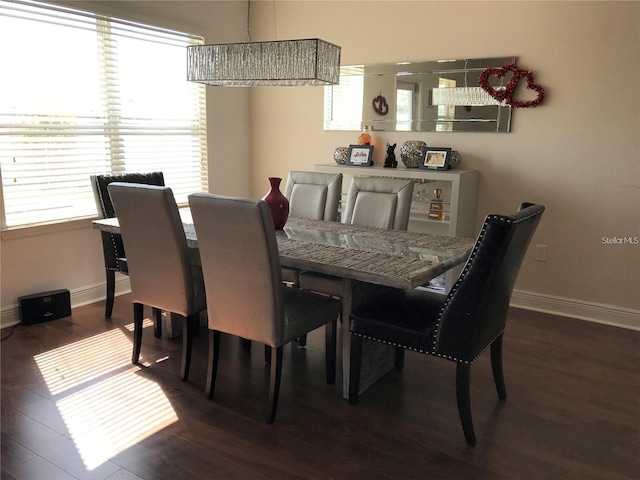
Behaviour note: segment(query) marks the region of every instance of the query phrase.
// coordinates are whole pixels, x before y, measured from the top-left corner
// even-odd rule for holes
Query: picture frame
[[[450,167],[450,162],[452,154],[452,148],[430,147],[426,147],[423,151],[419,165],[420,169],[435,170],[448,170]]]
[[[370,145],[350,145],[349,148],[347,158],[346,165],[355,166],[364,166],[369,167],[373,165],[373,152],[374,146]]]

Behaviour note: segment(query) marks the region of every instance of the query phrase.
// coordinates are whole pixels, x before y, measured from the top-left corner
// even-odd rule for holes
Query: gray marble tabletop
[[[334,222],[317,221],[290,217],[282,232],[277,232],[281,263],[286,266],[306,269],[339,276],[397,288],[414,288],[425,283],[453,267],[466,261],[474,244],[474,239],[357,226]]]
[[[283,230],[276,233],[281,263],[284,266],[314,271],[391,287],[407,289],[419,286],[455,266],[465,262],[474,246],[474,239],[349,225],[337,222],[329,222],[290,217]],[[188,244],[192,248],[197,248],[197,236],[188,211],[181,212]],[[94,220],[93,228],[114,233],[120,233],[117,219]]]

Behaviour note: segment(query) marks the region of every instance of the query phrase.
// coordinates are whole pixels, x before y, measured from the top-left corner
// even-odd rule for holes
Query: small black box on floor
[[[20,311],[20,319],[23,325],[28,325],[71,316],[70,294],[69,290],[63,289],[50,291],[19,297]]]

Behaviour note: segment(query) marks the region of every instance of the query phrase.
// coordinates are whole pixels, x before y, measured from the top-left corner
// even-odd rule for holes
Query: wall
[[[53,289],[68,288],[71,292],[73,306],[94,302],[105,295],[101,240],[99,232],[92,229],[89,219],[65,224],[2,234],[0,242],[0,310],[2,327],[18,320],[17,302],[20,296]],[[209,190],[230,195],[248,195],[250,191],[249,163],[250,147],[248,140],[250,98],[248,89],[207,89],[207,98],[209,175]],[[134,2],[98,2],[60,1],[56,3],[168,28],[200,34],[211,44],[246,40],[246,4],[242,2]],[[128,277],[118,275],[117,293],[128,290]]]
[[[447,133],[379,133],[378,145],[419,138],[432,146],[450,146],[462,153],[463,167],[481,171],[476,224],[478,230],[486,213],[511,213],[522,200],[543,203],[548,208],[532,243],[548,245],[547,262],[534,262],[531,249],[523,265],[513,302],[536,309],[556,311],[579,317],[640,327],[640,244],[603,245],[603,237],[640,237],[640,89],[640,2],[279,2],[274,6],[269,2],[258,2],[252,9],[253,18],[260,18],[260,28],[253,40],[281,39],[318,37],[342,46],[342,65],[516,55],[519,65],[533,70],[537,82],[545,88],[547,96],[542,106],[514,111],[512,134]],[[359,132],[329,132],[322,129],[323,88],[256,88],[252,93],[251,142],[255,150],[252,159],[252,191],[255,197],[267,190],[266,176],[284,176],[292,169],[312,169],[315,163],[332,162],[333,148],[355,142]],[[378,152],[376,163],[381,164],[383,152]]]

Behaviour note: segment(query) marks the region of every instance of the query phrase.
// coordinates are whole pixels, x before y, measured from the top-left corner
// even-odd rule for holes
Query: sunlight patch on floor
[[[114,456],[175,422],[178,418],[170,403],[160,388],[153,382],[136,375],[137,368],[107,379],[79,392],[72,394],[57,402],[58,408],[87,469],[92,470]]]
[[[146,328],[151,327],[155,324],[153,322],[150,318],[147,318],[143,319],[143,328]],[[123,326],[132,333],[134,330],[134,323],[130,323]]]
[[[132,343],[120,330],[112,330],[35,356],[33,356],[52,395],[56,395],[122,367],[129,365],[131,361]]]
[[[58,409],[75,444],[79,454],[88,470],[93,470],[114,456],[175,422],[178,418],[169,401],[157,384],[138,375],[140,367],[131,364],[132,342],[121,330],[112,330],[38,355],[33,357],[51,393],[55,398]],[[153,326],[152,322],[147,319],[144,323],[144,327]]]

